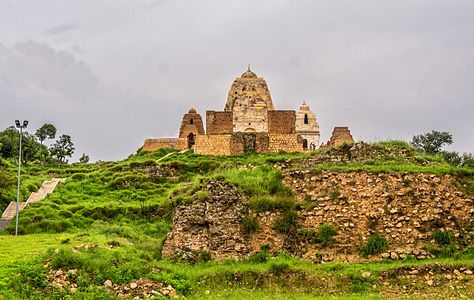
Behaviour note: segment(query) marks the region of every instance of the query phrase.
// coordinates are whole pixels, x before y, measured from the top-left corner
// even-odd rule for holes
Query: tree
[[[50,154],[57,159],[62,163],[66,163],[68,162],[65,158],[71,157],[74,152],[75,148],[73,142],[72,144],[71,137],[68,135],[61,135],[57,141],[50,147]]]
[[[36,131],[35,135],[40,142],[42,147],[43,143],[43,141],[47,139],[54,139],[57,131],[56,127],[53,125],[48,123],[45,123]]]
[[[79,158],[79,162],[85,164],[87,164],[89,162],[90,158],[89,156],[84,153],[83,153],[81,157]]]
[[[411,143],[414,147],[427,153],[432,154],[436,154],[440,153],[443,146],[446,145],[450,145],[453,143],[452,136],[449,132],[441,132],[432,130],[432,132],[424,134],[414,136]]]
[[[0,132],[0,156],[7,158],[17,158],[19,154],[20,133],[13,125]],[[35,138],[34,136],[23,130],[22,143],[22,161],[26,163],[35,159],[41,158],[42,154],[46,151]]]

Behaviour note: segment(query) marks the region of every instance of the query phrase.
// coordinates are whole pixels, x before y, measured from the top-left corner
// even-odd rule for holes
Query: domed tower
[[[235,79],[229,91],[225,111],[229,111],[233,113],[233,132],[266,132],[268,128],[267,117],[267,110],[274,110],[274,108],[270,93],[266,82],[263,78],[259,78],[254,72],[252,72],[249,65],[248,70],[239,77]]]
[[[296,115],[296,121],[295,123],[296,133],[300,135],[303,139],[303,148],[306,150],[313,150],[319,148],[320,135],[319,126],[315,114],[311,111],[309,107],[304,101]]]
[[[191,108],[183,117],[180,129],[179,138],[187,138],[188,148],[194,146],[196,140],[196,136],[205,134],[201,115],[197,113],[196,109]]]

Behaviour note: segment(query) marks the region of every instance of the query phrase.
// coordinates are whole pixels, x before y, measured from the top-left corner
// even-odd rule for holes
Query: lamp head
[[[15,120],[15,124],[18,129],[21,125],[20,126],[20,121],[19,120]]]
[[[23,127],[26,128],[28,124],[28,122],[29,121],[25,120],[23,122]]]

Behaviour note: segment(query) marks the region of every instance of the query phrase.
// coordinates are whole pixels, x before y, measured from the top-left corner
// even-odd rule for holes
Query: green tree
[[[89,156],[84,153],[83,153],[81,157],[79,158],[79,162],[85,164],[87,164],[89,162],[90,158]]]
[[[414,136],[411,143],[414,147],[427,153],[432,154],[436,154],[440,153],[443,146],[446,145],[451,145],[453,142],[452,135],[448,132],[441,132],[432,130],[432,132],[424,134]]]
[[[14,126],[10,126],[0,133],[0,156],[7,158],[17,158],[19,154],[20,133]],[[41,154],[45,151],[47,151],[35,138],[34,136],[25,131],[22,137],[22,161],[26,163],[35,159],[41,158]]]
[[[36,131],[35,135],[40,142],[41,145],[43,145],[43,142],[47,139],[54,139],[56,135],[57,130],[55,126],[51,124],[47,123],[45,123]]]
[[[74,152],[75,148],[70,136],[68,135],[61,135],[57,141],[50,147],[50,152],[51,156],[55,157],[61,163],[66,163],[68,162],[67,158],[72,156]]]
[[[4,211],[2,210],[5,209],[8,204],[10,200],[7,199],[7,196],[8,192],[12,190],[15,183],[15,178],[14,173],[10,172],[7,171],[5,166],[3,165],[1,161],[0,162],[0,211]]]

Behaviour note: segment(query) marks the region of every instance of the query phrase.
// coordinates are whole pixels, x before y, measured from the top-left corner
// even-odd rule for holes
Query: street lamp
[[[19,120],[15,120],[16,129],[17,128],[19,128],[20,132],[20,145],[19,150],[18,171],[18,178],[17,191],[16,212],[16,223],[15,234],[17,237],[18,233],[18,229],[19,209],[20,187],[20,173],[21,167],[22,147],[22,133],[23,129],[27,129],[28,121],[24,120],[22,125]]]

